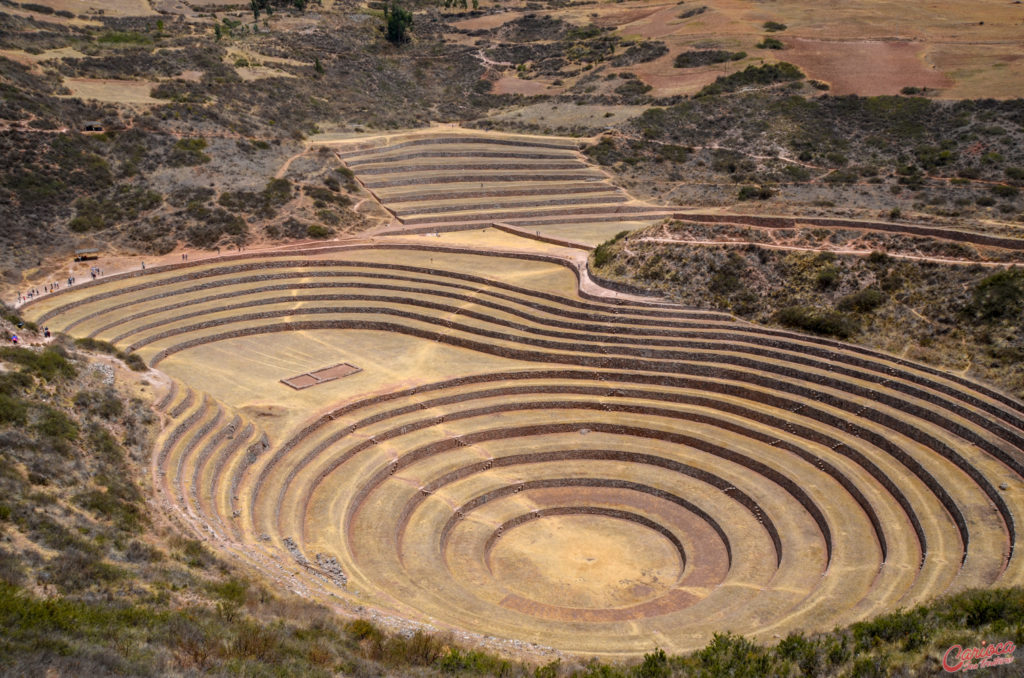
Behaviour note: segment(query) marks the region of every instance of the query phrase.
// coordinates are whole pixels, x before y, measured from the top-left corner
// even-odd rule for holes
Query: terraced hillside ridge
[[[533,254],[473,253],[457,245],[424,246],[422,238],[210,260],[147,270],[80,285],[26,305],[24,316],[58,331],[110,341],[173,377],[178,385],[157,404],[169,423],[152,461],[158,495],[212,544],[233,552],[290,590],[432,627],[534,643],[588,655],[633,655],[657,645],[673,652],[699,647],[723,629],[768,640],[793,630],[825,629],[970,587],[1024,584],[1024,557],[1016,542],[1024,511],[1024,403],[964,377],[856,346],[743,323],[728,315],[666,304],[582,294],[562,249]],[[279,380],[342,362],[362,371],[300,391]]]
[[[332,144],[339,158],[395,218],[404,232],[424,232],[474,228],[500,221],[521,226],[568,223],[619,222],[626,220],[650,221],[672,214],[667,208],[641,203],[610,183],[605,172],[587,162],[579,150],[579,139],[491,133],[453,128],[421,131],[359,139]]]

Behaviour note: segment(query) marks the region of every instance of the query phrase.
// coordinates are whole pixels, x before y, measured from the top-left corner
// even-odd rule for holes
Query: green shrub
[[[248,587],[248,583],[244,580],[235,578],[231,578],[221,582],[215,582],[209,586],[209,590],[214,594],[226,602],[237,605],[245,603],[247,597]]]
[[[944,148],[940,146],[928,145],[920,145],[915,150],[915,155],[918,165],[926,171],[930,171],[936,168],[948,165],[956,161],[956,157],[951,148]]]
[[[345,627],[346,632],[356,640],[363,640],[369,638],[374,638],[379,639],[383,638],[383,631],[369,621],[364,619],[357,619],[348,623]]]
[[[1014,587],[1013,589],[991,590],[977,589],[956,594],[935,604],[938,614],[946,623],[955,627],[977,628],[994,623],[1020,627],[1024,622],[1024,589]]]
[[[842,313],[803,306],[791,306],[779,310],[775,315],[775,320],[782,325],[823,335],[833,336],[844,339],[854,335],[858,328],[856,322]]]
[[[172,540],[172,546],[181,549],[181,559],[190,567],[203,569],[215,562],[213,555],[202,542],[192,539],[178,538]]]
[[[53,581],[63,593],[87,589],[99,583],[111,583],[121,578],[126,574],[124,570],[102,561],[99,556],[93,553],[75,549],[70,549],[54,557],[48,564],[46,568]]]
[[[760,49],[780,50],[784,49],[784,44],[778,39],[771,37],[765,37],[762,41],[755,46]]]
[[[1005,317],[1019,317],[1020,313],[1024,312],[1024,269],[1018,268],[1012,268],[997,272],[981,280],[975,287],[969,309],[972,314],[980,318],[993,320]]]
[[[386,39],[394,44],[401,44],[408,41],[408,31],[413,25],[413,16],[411,12],[404,9],[396,3],[385,6],[384,13],[385,26],[384,29]]]
[[[653,652],[645,654],[643,662],[637,666],[634,673],[639,678],[670,678],[672,673],[666,653],[661,648],[656,648]]]
[[[856,183],[859,179],[859,175],[855,170],[840,169],[832,172],[824,177],[824,181],[831,184],[851,184]]]
[[[869,312],[883,305],[887,300],[885,293],[878,289],[874,288],[865,288],[865,289],[852,293],[841,298],[837,304],[837,309],[841,311]]]
[[[21,427],[25,426],[27,422],[28,406],[26,402],[15,396],[9,395],[5,393],[0,393],[0,424],[9,424]]]
[[[848,158],[844,155],[836,151],[828,151],[824,157],[829,163],[836,166],[845,166],[848,162]]]
[[[418,629],[412,636],[393,635],[387,638],[381,649],[383,662],[393,665],[408,665],[431,666],[440,658],[445,648],[446,643],[442,640],[426,633]]]
[[[117,495],[117,490],[107,489],[109,491],[91,490],[78,494],[75,498],[75,503],[103,519],[110,521],[120,529],[129,532],[137,532],[144,523],[144,517],[140,506],[128,501]]]
[[[203,151],[207,146],[206,140],[200,136],[195,138],[185,138],[181,139],[176,142],[172,151],[167,160],[167,164],[174,167],[194,166],[207,163],[211,161],[210,156],[206,155]]]
[[[746,638],[728,633],[715,633],[710,643],[703,649],[697,652],[696,656],[702,671],[701,675],[714,676],[729,676],[733,678],[758,678],[771,674],[771,661],[766,649],[755,644]],[[659,675],[671,675],[666,673]]]
[[[123,45],[145,45],[152,44],[153,40],[150,36],[134,31],[113,31],[103,34],[97,38],[97,42],[102,44]]]
[[[642,96],[651,90],[652,86],[638,79],[629,79],[624,83],[615,88],[615,93],[628,98],[634,98]]]
[[[794,181],[804,182],[809,180],[811,177],[811,172],[806,168],[799,165],[788,164],[783,167],[783,173],[790,179]]]
[[[613,67],[619,68],[641,63],[647,63],[663,56],[669,52],[669,48],[664,42],[658,41],[643,41],[630,46],[621,54],[613,58],[610,63]]]
[[[124,411],[124,404],[112,389],[108,389],[101,392],[87,391],[80,391],[74,396],[73,401],[75,406],[79,412],[98,416],[110,420],[120,416]]]
[[[40,352],[20,347],[6,347],[0,348],[0,358],[19,364],[25,373],[50,381],[61,377],[70,378],[76,377],[77,371],[67,358],[64,350],[58,347],[51,346]]]
[[[927,630],[923,607],[908,611],[899,610],[893,613],[880,616],[869,621],[857,623],[852,626],[856,654],[872,650],[882,643],[900,643],[903,651],[913,651],[923,646],[927,640]]]
[[[622,157],[614,140],[609,137],[604,137],[597,143],[583,149],[584,153],[600,165],[611,165],[621,159]]]
[[[450,647],[445,654],[440,657],[437,665],[442,672],[452,674],[467,673],[477,675],[511,676],[513,665],[507,660],[478,650],[464,651],[456,647]]]
[[[276,206],[284,205],[292,199],[292,191],[291,182],[285,178],[274,178],[267,183],[262,193],[264,200],[271,205]]]
[[[1020,194],[1020,190],[1018,187],[1014,186],[1000,184],[992,185],[990,189],[992,193],[999,197],[1006,198],[1013,198]]]
[[[131,370],[138,372],[146,371],[148,369],[142,357],[136,353],[127,353],[129,354],[119,353],[119,356]]]
[[[333,189],[316,186],[303,186],[302,190],[304,194],[310,196],[313,200],[319,202],[316,207],[324,207],[328,202],[343,207],[351,204],[351,199],[338,191],[340,187],[335,179],[331,178],[329,179],[335,183]]]
[[[817,273],[815,280],[817,287],[822,290],[834,287],[838,281],[840,276],[840,269],[835,266],[826,266]]]
[[[207,147],[207,143],[205,139],[201,137],[195,137],[191,138],[183,138],[178,140],[175,144],[175,148],[190,152],[196,152],[201,151]]]
[[[55,12],[53,8],[48,6],[42,5],[35,3],[21,3],[21,7],[24,9],[40,13],[47,14],[54,14]]]
[[[785,24],[773,21],[766,21],[763,25],[763,29],[768,32],[777,32],[786,30],[789,27]]]
[[[89,337],[75,339],[75,346],[84,350],[99,352],[116,355],[118,350],[114,345],[109,342],[104,341]]]
[[[132,540],[129,544],[125,551],[125,557],[128,561],[133,563],[148,562],[158,562],[163,559],[164,555],[161,551],[149,545],[137,540]]]
[[[721,76],[698,92],[696,96],[706,96],[732,92],[753,85],[768,85],[799,80],[805,77],[801,70],[795,66],[786,62],[780,62],[776,64],[768,64],[760,66],[749,66],[742,71],[726,76]]]
[[[21,585],[25,578],[25,570],[19,557],[5,549],[0,549],[0,583],[10,587],[16,587]],[[2,512],[0,512],[0,520],[6,520],[2,516]]]
[[[269,628],[252,622],[245,622],[237,631],[235,638],[229,649],[229,654],[237,657],[249,659],[270,664],[280,659],[282,649],[283,640],[278,627]]]
[[[680,53],[676,57],[674,63],[674,67],[679,68],[691,68],[705,66],[715,64],[741,60],[747,56],[746,52],[732,52],[725,50],[693,50]]]
[[[678,163],[684,163],[688,157],[689,149],[675,144],[662,144],[657,147],[656,152],[657,159]]]
[[[61,411],[50,407],[44,407],[43,411],[33,426],[39,433],[60,440],[73,440],[77,439],[79,431],[76,423]]]
[[[745,186],[741,186],[737,196],[739,200],[743,201],[755,199],[764,200],[771,198],[775,193],[768,187]]]
[[[154,209],[162,204],[164,198],[160,193],[146,189],[123,184],[119,184],[108,195],[96,197],[92,196],[78,198],[74,203],[76,215],[69,223],[69,228],[77,233],[103,229],[120,222],[137,219],[141,213]]]
[[[311,224],[307,229],[307,235],[311,238],[323,239],[328,237],[334,232],[325,226],[318,224]]]
[[[91,452],[106,463],[117,466],[123,464],[125,457],[125,453],[121,446],[110,432],[104,427],[98,425],[94,425],[88,430],[87,443]]]
[[[727,296],[737,291],[743,287],[743,278],[747,271],[747,265],[743,257],[735,252],[729,252],[727,259],[720,265],[714,267],[708,286],[709,291],[716,295]]]
[[[612,238],[597,246],[594,250],[592,256],[593,265],[598,268],[602,267],[612,259],[611,247],[629,233],[628,229],[618,233]]]
[[[809,663],[808,658],[816,654],[814,644],[807,639],[799,632],[795,632],[790,634],[779,643],[776,648],[776,654],[782,659],[786,661],[797,662],[806,673],[811,673],[805,670],[804,663]]]

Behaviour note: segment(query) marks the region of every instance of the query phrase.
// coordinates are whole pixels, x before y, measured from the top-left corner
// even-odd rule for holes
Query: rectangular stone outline
[[[300,390],[348,376],[360,372],[362,369],[348,363],[339,363],[334,365],[280,380],[284,384],[296,390]]]

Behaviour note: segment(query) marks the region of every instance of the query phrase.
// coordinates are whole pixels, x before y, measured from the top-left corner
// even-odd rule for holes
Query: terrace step
[[[549,221],[565,217],[574,218],[588,214],[588,220],[597,220],[613,216],[623,219],[636,215],[664,214],[644,205],[614,204],[605,204],[554,206],[547,209],[539,209],[526,207],[522,209],[486,210],[451,212],[436,216],[420,216],[416,214],[401,217],[401,221],[407,226],[420,226],[430,224],[455,223],[472,223],[500,221],[519,223],[525,219],[532,220],[543,219]]]

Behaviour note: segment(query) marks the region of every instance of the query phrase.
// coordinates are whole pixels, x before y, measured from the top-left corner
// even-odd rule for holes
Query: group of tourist
[[[25,292],[19,291],[17,297],[18,303],[23,303],[40,296],[45,293],[52,293],[60,288],[60,281],[48,283],[42,288],[41,292],[39,288],[32,288]],[[90,267],[90,274],[93,280],[103,275],[103,270],[96,266]],[[77,278],[73,275],[67,277],[65,282],[67,287],[73,286],[77,282]]]
[[[19,303],[27,301],[39,296],[44,293],[39,291],[37,288],[33,288],[23,294],[20,290],[18,293],[18,301]],[[52,291],[52,284],[49,284],[44,287],[44,291],[48,292]]]

